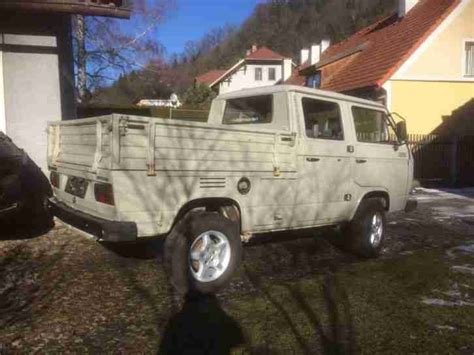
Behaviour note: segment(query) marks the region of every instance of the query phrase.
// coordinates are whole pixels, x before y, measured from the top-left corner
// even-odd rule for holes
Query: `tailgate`
[[[49,123],[48,128],[48,166],[62,167],[89,172],[95,172],[99,169],[110,169],[112,160],[112,131],[113,115],[92,118]]]

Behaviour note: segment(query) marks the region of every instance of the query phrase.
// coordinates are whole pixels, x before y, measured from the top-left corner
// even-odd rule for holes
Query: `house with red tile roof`
[[[279,54],[264,46],[259,47],[254,45],[247,52],[245,57],[241,59],[233,66],[225,70],[212,70],[195,78],[195,84],[206,84],[220,94],[238,90],[278,84],[287,80],[291,75],[296,66],[291,59]]]
[[[216,69],[218,70],[212,70],[196,77],[195,80],[196,83],[200,84],[202,83],[210,85],[223,76],[227,71],[228,70],[222,70]]]
[[[326,41],[302,50],[300,64],[286,83],[314,87],[377,100],[386,104],[390,110],[398,113],[407,119],[409,132],[425,134],[433,132],[451,112],[462,106],[474,96],[474,0],[400,0],[398,8],[394,13],[379,20],[342,41],[331,45]]]

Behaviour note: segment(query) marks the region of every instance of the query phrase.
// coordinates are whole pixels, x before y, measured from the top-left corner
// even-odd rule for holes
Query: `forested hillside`
[[[195,76],[208,70],[218,68],[227,68],[241,58],[252,44],[265,45],[280,53],[298,60],[300,49],[313,43],[319,42],[323,37],[329,37],[333,43],[342,40],[354,32],[395,9],[397,0],[271,0],[267,2],[257,5],[253,13],[239,28],[227,26],[214,30],[197,42],[189,42],[184,52],[180,55],[174,55],[168,63],[156,61],[140,72],[135,72],[121,78],[110,87],[97,91],[94,102],[131,103],[139,97],[146,97],[166,96],[173,91],[183,94],[192,83]]]

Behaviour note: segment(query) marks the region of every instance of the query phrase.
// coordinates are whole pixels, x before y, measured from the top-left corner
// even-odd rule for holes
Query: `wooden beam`
[[[34,1],[7,0],[0,2],[0,9],[10,9],[41,12],[57,12],[77,14],[85,15],[124,18],[130,18],[131,10],[130,6],[116,6],[107,4],[99,4],[94,2],[73,0],[60,2],[52,0]]]

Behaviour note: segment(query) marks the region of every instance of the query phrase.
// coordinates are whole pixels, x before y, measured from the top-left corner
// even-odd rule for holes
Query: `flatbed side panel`
[[[155,121],[154,148],[154,166],[157,171],[187,171],[202,172],[217,171],[221,172],[242,171],[272,172],[276,167],[283,172],[295,171],[294,150],[289,141],[289,134],[275,131],[245,130],[240,129],[236,126],[221,127],[207,124],[179,125],[163,124],[161,120]],[[129,123],[125,134],[120,136],[120,160],[119,169],[128,170],[146,170],[149,157],[150,136],[144,121],[142,125]]]

